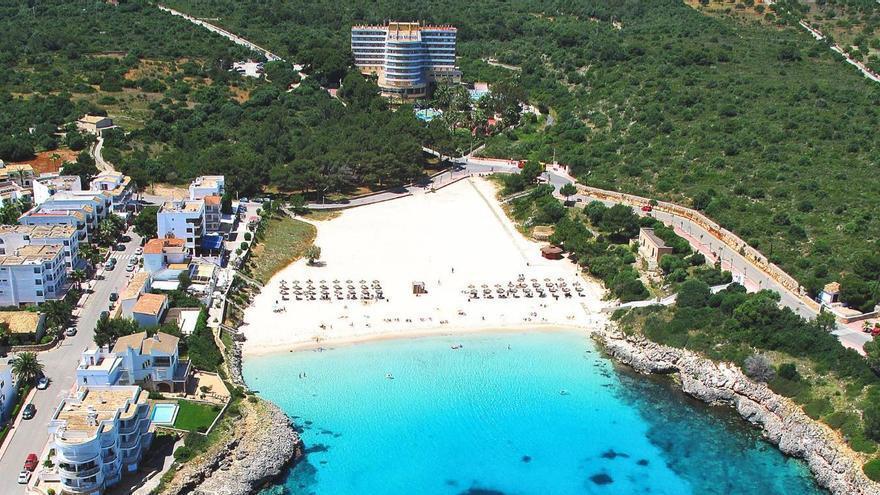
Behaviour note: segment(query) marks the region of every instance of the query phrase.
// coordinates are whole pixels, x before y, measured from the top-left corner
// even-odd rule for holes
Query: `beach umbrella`
[[[364,284],[367,282],[364,280],[360,280],[361,285],[362,284]]]
[[[334,279],[333,282],[335,284],[337,284],[341,282],[337,279]]]

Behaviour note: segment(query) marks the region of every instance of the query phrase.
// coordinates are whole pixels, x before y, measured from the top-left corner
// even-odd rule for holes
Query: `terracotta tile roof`
[[[186,242],[182,239],[172,238],[166,238],[160,239],[156,238],[148,241],[145,245],[143,251],[144,254],[162,254],[165,248],[170,247],[184,247]]]
[[[150,274],[147,272],[137,272],[132,277],[129,283],[125,288],[120,295],[120,299],[129,299],[138,296],[150,278]]]
[[[167,296],[158,294],[145,293],[139,297],[132,311],[134,313],[144,314],[158,316],[162,310],[167,300]]]
[[[208,196],[204,197],[204,201],[206,205],[219,206],[221,203],[221,196],[215,195],[210,195],[212,196]]]

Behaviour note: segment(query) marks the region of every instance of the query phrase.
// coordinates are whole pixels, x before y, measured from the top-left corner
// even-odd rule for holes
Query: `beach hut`
[[[541,248],[541,253],[544,258],[551,260],[558,260],[562,258],[563,249],[557,246],[549,245]]]
[[[424,282],[420,282],[414,281],[412,284],[412,291],[414,295],[418,295],[427,294],[427,292],[426,287]]]

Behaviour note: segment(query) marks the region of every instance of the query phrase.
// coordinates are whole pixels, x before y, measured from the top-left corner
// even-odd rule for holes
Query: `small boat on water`
[[[451,346],[451,349],[455,350],[462,349],[463,347],[463,345],[461,344],[458,344]]]
[[[570,395],[568,391],[564,389],[563,389],[561,390],[560,391],[560,395],[565,396]]]
[[[391,380],[395,379],[391,372],[387,373],[386,372],[385,378]]]

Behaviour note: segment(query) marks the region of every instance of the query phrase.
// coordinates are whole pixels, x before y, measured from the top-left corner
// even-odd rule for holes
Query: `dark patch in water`
[[[328,461],[324,460],[319,461],[319,463],[323,465],[324,465],[328,463]]]
[[[316,444],[312,446],[305,449],[305,454],[317,453],[322,452],[326,452],[329,450],[329,446],[328,446],[324,444]]]
[[[458,480],[448,479],[444,483],[448,486],[458,486]]]
[[[491,489],[475,488],[471,488],[460,493],[460,495],[505,495],[505,493],[501,491]]]
[[[333,432],[325,429],[321,429],[320,432],[320,434],[325,435],[332,435],[335,433]]]
[[[609,449],[609,450],[602,453],[601,456],[602,457],[606,459],[612,459],[612,460],[618,457],[627,458],[631,457],[628,454],[614,451],[613,449]]]
[[[592,482],[598,485],[605,485],[613,483],[613,479],[608,475],[604,473],[599,473],[594,475],[589,478]]]
[[[532,459],[531,456],[525,455],[520,459],[525,463],[529,463]]]
[[[303,422],[305,423],[303,424],[308,425],[312,425],[313,423],[313,421],[307,420]]]
[[[637,464],[640,466],[647,466],[649,463],[650,462],[646,459],[641,459],[637,461]]]

